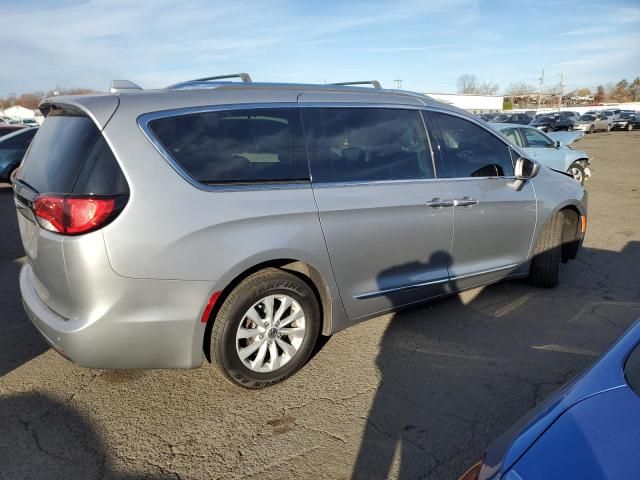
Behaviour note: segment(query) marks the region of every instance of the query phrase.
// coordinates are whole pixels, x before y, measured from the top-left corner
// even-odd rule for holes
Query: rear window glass
[[[638,344],[629,356],[626,362],[625,367],[625,375],[627,382],[631,389],[635,391],[640,396],[640,344]]]
[[[149,127],[178,164],[195,180],[204,184],[297,181],[309,181],[308,164],[301,129],[298,109],[254,109],[198,113],[157,119],[150,122]]]
[[[420,112],[413,110],[370,108],[309,108],[303,110],[303,122],[309,147],[312,175],[315,182],[373,181],[434,178],[434,172],[426,133]]]
[[[52,111],[38,131],[27,154],[19,177],[41,193],[68,193],[72,191],[76,179],[84,161],[100,133],[92,120],[85,116],[75,116],[57,115]]]

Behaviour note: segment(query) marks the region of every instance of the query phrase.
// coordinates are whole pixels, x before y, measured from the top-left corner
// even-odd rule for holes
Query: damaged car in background
[[[501,124],[489,123],[492,127],[507,137],[510,142],[521,148],[537,161],[554,170],[569,173],[579,184],[584,185],[585,180],[591,176],[589,155],[583,151],[574,149],[571,145],[583,137],[584,133],[580,131],[568,132],[551,132],[546,134],[533,127],[515,124]]]

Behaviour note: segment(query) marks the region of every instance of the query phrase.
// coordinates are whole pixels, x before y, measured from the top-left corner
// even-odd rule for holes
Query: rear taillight
[[[80,197],[76,196],[40,195],[33,201],[33,210],[38,223],[46,230],[66,235],[76,235],[90,232],[104,226],[115,218],[126,202],[121,196],[86,196]]]

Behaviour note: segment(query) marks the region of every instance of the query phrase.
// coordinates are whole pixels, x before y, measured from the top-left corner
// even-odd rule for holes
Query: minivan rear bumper
[[[176,306],[175,299],[182,297],[191,301],[194,293],[207,287],[195,285],[201,282],[179,282],[165,281],[167,290],[160,289],[158,296],[149,296],[148,291],[158,291],[158,281],[121,278],[127,285],[127,296],[122,298],[122,303],[129,304],[129,296],[147,298],[149,308],[144,307],[127,315],[122,315],[120,308],[110,308],[97,319],[67,319],[57,314],[44,303],[34,287],[34,272],[28,263],[21,268],[19,283],[25,311],[32,322],[49,344],[65,357],[83,367],[107,369],[151,368],[194,368],[200,366],[203,360],[202,342],[205,325],[200,322],[196,305],[193,314],[181,314],[181,306]],[[203,289],[202,301],[206,302],[207,296]],[[168,302],[172,304],[162,305],[162,296]],[[188,307],[186,303],[183,307],[194,309],[193,303]],[[166,294],[170,288],[172,294]]]

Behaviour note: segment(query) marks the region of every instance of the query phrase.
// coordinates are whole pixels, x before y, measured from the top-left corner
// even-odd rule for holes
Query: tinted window
[[[464,119],[451,115],[432,112],[430,115],[434,123],[440,149],[446,168],[446,176],[453,178],[497,176],[513,176],[514,170],[509,147],[488,131]]]
[[[73,194],[124,194],[129,193],[128,185],[124,176],[110,148],[104,138],[100,135],[91,150],[84,163],[73,188]]]
[[[61,110],[52,110],[43,124],[37,132],[27,152],[19,178],[41,193],[108,194],[124,194],[129,192],[128,185],[122,172],[111,150],[93,121],[87,117],[80,114]]]
[[[627,359],[624,370],[626,379],[629,386],[640,396],[640,343],[634,349]]]
[[[411,110],[370,108],[303,108],[303,120],[311,161],[311,169],[314,182],[366,181],[433,178],[434,171],[424,125],[419,111]]]
[[[28,129],[23,131],[21,130],[12,133],[4,137],[0,143],[0,149],[22,149],[26,150],[34,136],[37,130],[38,129]]]
[[[297,109],[257,109],[199,113],[165,118],[152,121],[149,126],[170,154],[191,177],[202,183],[243,183],[273,181],[293,181],[309,179],[308,165],[300,127],[299,113]]]
[[[549,147],[554,145],[554,143],[544,135],[537,130],[529,128],[523,128],[522,131],[527,141],[529,147]]]
[[[69,193],[72,189],[85,158],[100,134],[92,120],[85,116],[73,116],[59,115],[52,112],[39,129],[26,156],[19,177],[41,193]]]

